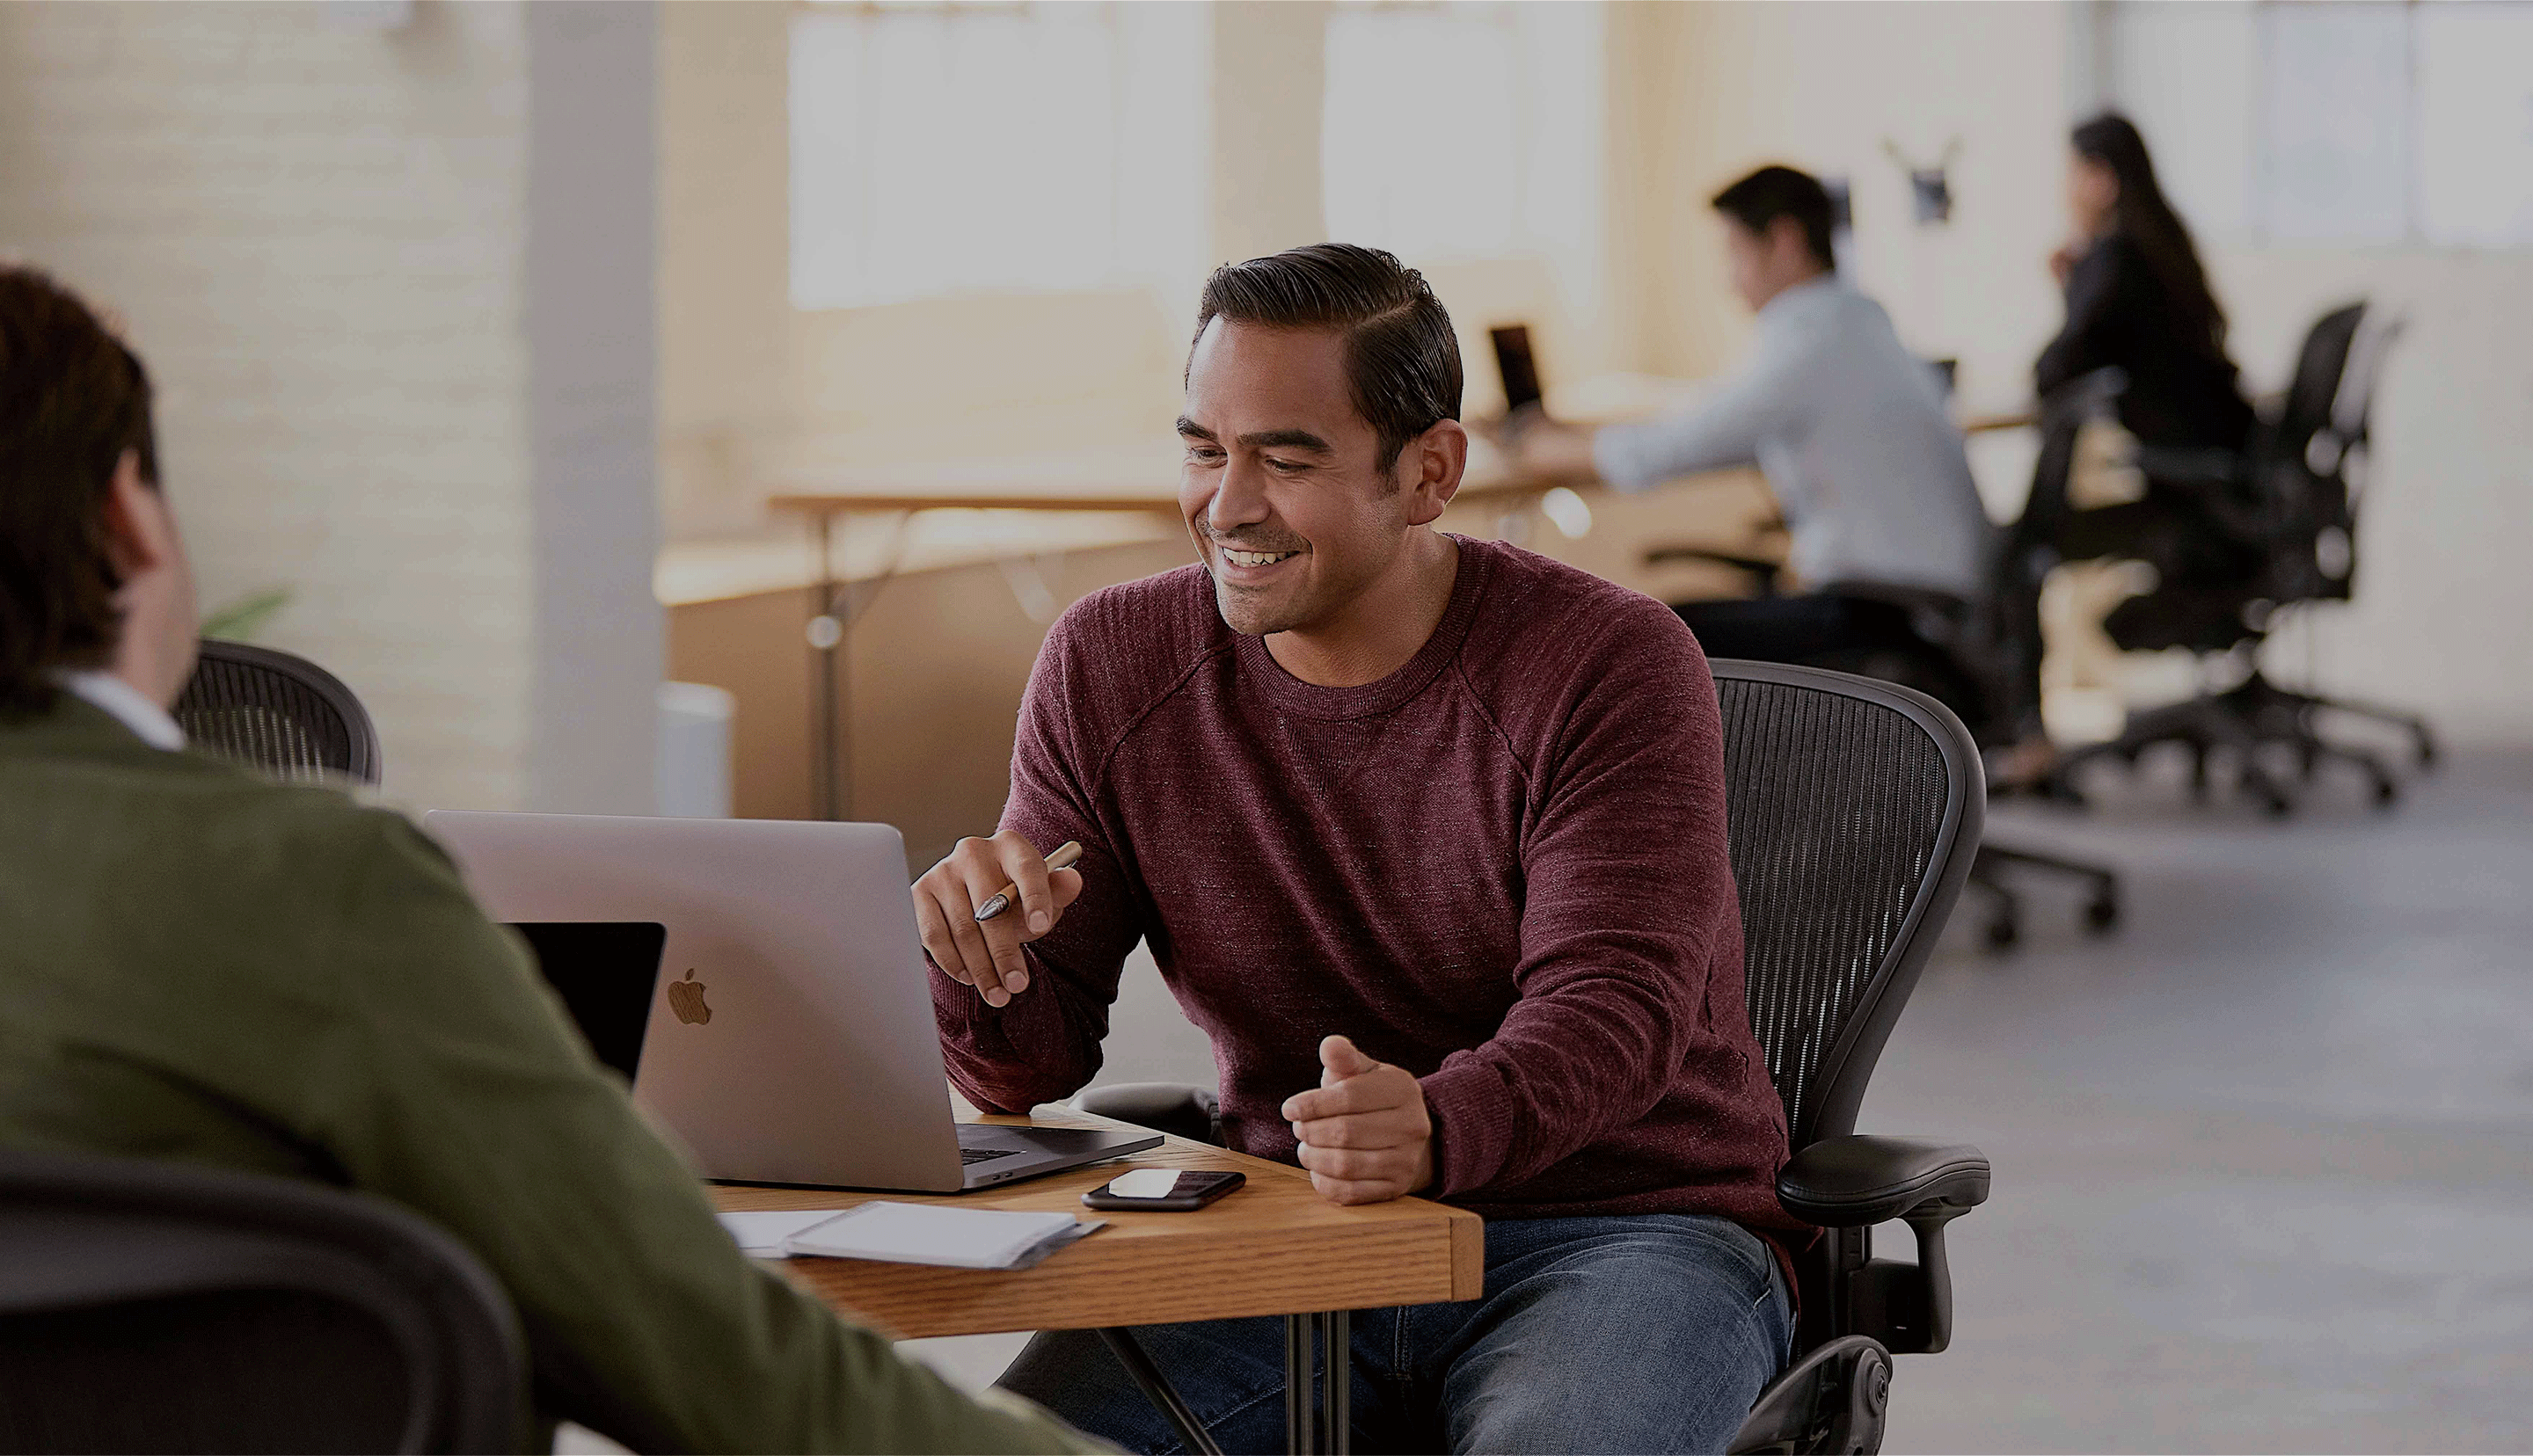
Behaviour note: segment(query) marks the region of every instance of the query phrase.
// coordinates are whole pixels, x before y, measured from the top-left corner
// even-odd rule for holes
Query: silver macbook
[[[1151,1148],[1158,1135],[955,1124],[897,830],[884,825],[433,811],[424,825],[454,855],[478,899],[497,919],[542,926],[576,924],[664,927],[657,961],[627,956],[624,994],[649,1003],[636,1050],[632,1098],[686,1145],[707,1176],[720,1181],[944,1193],[977,1189]],[[574,1011],[600,1004],[581,965]]]

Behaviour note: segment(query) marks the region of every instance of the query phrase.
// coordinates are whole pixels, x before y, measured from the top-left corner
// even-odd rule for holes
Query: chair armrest
[[[1075,1096],[1068,1105],[1073,1109],[1197,1141],[1219,1142],[1216,1094],[1208,1089],[1180,1083],[1146,1082],[1118,1084],[1089,1089]]]
[[[1948,1346],[1952,1321],[1952,1290],[1943,1229],[1948,1222],[1988,1198],[1990,1162],[1973,1145],[1904,1137],[1851,1136],[1818,1140],[1798,1152],[1780,1174],[1777,1186],[1780,1204],[1795,1217],[1825,1228],[1858,1228],[1898,1218],[1910,1223],[1919,1254],[1914,1264],[1877,1258],[1848,1272],[1840,1333],[1873,1336],[1892,1353],[1938,1353]]]
[[[1929,1203],[1940,1204],[1958,1212],[1987,1200],[1991,1164],[1975,1146],[1906,1137],[1851,1136],[1822,1139],[1805,1147],[1785,1166],[1776,1183],[1780,1204],[1792,1215],[1820,1227],[1860,1227],[1909,1216]]]

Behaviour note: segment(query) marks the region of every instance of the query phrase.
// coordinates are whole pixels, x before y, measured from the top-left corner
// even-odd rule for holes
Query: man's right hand
[[[946,857],[913,883],[913,897],[922,945],[936,966],[953,978],[975,987],[989,1006],[1001,1007],[1030,984],[1022,946],[1046,934],[1081,893],[1084,879],[1078,869],[1048,870],[1038,849],[1018,834],[1007,830],[986,839],[963,838]],[[989,921],[978,923],[974,911],[1007,885],[1018,886],[1018,903]]]
[[[1594,445],[1596,432],[1550,418],[1533,406],[1506,420],[1499,442],[1514,472],[1532,483],[1581,485],[1597,481]]]

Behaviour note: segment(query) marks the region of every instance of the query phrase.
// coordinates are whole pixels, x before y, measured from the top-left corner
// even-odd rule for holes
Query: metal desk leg
[[[1098,1329],[1099,1334],[1153,1406],[1160,1411],[1176,1430],[1184,1447],[1198,1456],[1221,1456],[1221,1450],[1127,1327]]]
[[[1294,1314],[1286,1316],[1285,1346],[1287,1456],[1309,1456],[1318,1449],[1313,1437],[1313,1380],[1312,1336],[1316,1315]]]
[[[1350,1312],[1340,1310],[1315,1315],[1324,1357],[1324,1384],[1322,1388],[1318,1424],[1321,1450],[1335,1456],[1347,1456],[1350,1440]]]
[[[821,512],[814,518],[820,576],[813,590],[813,613],[807,627],[807,643],[816,655],[811,722],[811,811],[820,819],[834,821],[842,818],[850,795],[846,772],[839,763],[843,726],[838,697],[851,691],[841,678],[845,670],[846,616],[833,561],[831,513]]]

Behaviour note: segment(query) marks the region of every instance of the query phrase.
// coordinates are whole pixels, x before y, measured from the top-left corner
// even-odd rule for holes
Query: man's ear
[[[104,520],[107,553],[119,582],[126,582],[164,563],[173,550],[173,534],[164,499],[142,479],[137,450],[126,449],[118,459],[105,500]]]
[[[1460,487],[1467,463],[1469,436],[1458,420],[1443,419],[1404,446],[1398,463],[1409,525],[1425,525],[1440,517]]]

